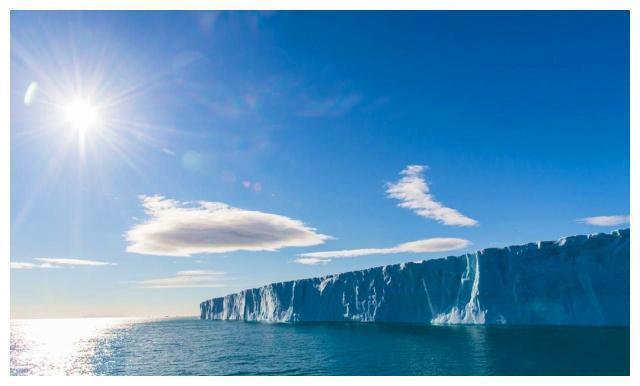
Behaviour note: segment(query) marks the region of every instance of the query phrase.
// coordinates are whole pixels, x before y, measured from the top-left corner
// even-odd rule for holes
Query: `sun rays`
[[[12,49],[16,62],[15,68],[25,77],[24,92],[20,105],[16,105],[19,118],[14,120],[11,131],[12,147],[21,148],[29,155],[28,163],[41,171],[40,176],[23,199],[21,206],[17,208],[14,229],[18,230],[37,202],[42,199],[52,182],[58,180],[67,182],[71,202],[78,202],[88,187],[104,196],[111,194],[113,183],[125,173],[130,172],[145,181],[153,167],[152,153],[160,154],[168,139],[168,129],[154,123],[149,109],[151,86],[162,82],[163,76],[138,63],[139,59],[116,49],[108,49],[110,40],[107,32],[94,34],[91,44],[83,46],[86,42],[77,42],[75,35],[65,38],[13,42]],[[45,36],[57,36],[43,30]]]

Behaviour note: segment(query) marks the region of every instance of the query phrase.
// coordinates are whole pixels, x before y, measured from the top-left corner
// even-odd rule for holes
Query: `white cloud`
[[[115,263],[111,263],[107,262],[91,260],[80,259],[60,258],[37,258],[34,260],[53,265],[81,266],[97,266],[116,265]]]
[[[430,238],[401,244],[388,248],[369,248],[346,250],[329,251],[305,253],[299,255],[300,258],[293,261],[302,264],[311,265],[330,262],[332,258],[346,258],[379,254],[412,253],[427,253],[448,251],[465,248],[471,244],[468,240],[457,238]]]
[[[630,216],[626,215],[614,215],[610,216],[601,216],[589,217],[576,220],[590,225],[601,226],[614,226],[626,224],[630,222]]]
[[[332,261],[332,259],[327,259],[311,257],[302,257],[297,259],[293,261],[299,264],[308,265],[326,264]]]
[[[399,207],[410,209],[420,216],[433,219],[445,225],[458,226],[474,226],[479,225],[477,221],[465,216],[456,210],[451,208],[446,207],[441,203],[435,200],[435,198],[430,192],[428,185],[422,174],[426,167],[419,165],[408,165],[401,173],[402,177],[398,182],[387,185],[387,191],[388,197],[397,199],[401,201]]]
[[[24,269],[45,268],[51,268],[52,266],[50,265],[46,266],[46,267],[40,264],[31,263],[27,262],[11,262],[10,264],[10,268],[13,269]]]
[[[177,275],[188,276],[192,276],[217,275],[223,275],[226,273],[225,272],[206,270],[182,270],[184,271],[179,271],[178,270]]]
[[[143,280],[136,282],[139,288],[154,289],[181,288],[213,288],[224,287],[225,273],[223,272],[203,270],[191,270],[187,271],[178,271],[175,276],[163,278]]]
[[[48,268],[58,268],[64,266],[96,266],[117,265],[114,263],[80,259],[58,258],[35,258],[34,260],[40,263],[24,262],[11,262],[10,265],[11,269],[25,269]]]
[[[184,203],[156,195],[154,196],[141,196],[142,204],[149,218],[146,222],[136,225],[126,233],[126,239],[129,244],[126,250],[130,252],[152,255],[177,256],[188,256],[201,253],[223,253],[235,251],[274,251],[286,247],[303,247],[321,244],[332,237],[317,233],[316,229],[306,226],[303,222],[280,215],[231,207],[223,203],[202,201]]]

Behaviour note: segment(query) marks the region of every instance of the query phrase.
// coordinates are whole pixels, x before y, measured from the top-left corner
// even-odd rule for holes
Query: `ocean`
[[[84,319],[39,319],[11,321],[10,373],[17,376],[24,375],[628,375],[630,366],[629,328],[524,326],[422,326],[360,323],[323,323],[277,324],[201,320],[194,318],[88,318]]]

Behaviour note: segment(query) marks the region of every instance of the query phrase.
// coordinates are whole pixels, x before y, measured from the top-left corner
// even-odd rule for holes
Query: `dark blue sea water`
[[[629,375],[629,328],[474,326],[417,326],[349,323],[271,324],[224,321],[206,321],[182,318],[178,319],[77,319],[13,320],[11,326],[11,375],[59,374],[130,375]]]

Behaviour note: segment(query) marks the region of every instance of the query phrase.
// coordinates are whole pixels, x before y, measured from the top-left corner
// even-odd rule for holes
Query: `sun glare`
[[[65,123],[72,129],[80,132],[84,132],[97,129],[101,123],[101,119],[99,111],[96,106],[87,100],[77,99],[66,105],[63,110]]]

